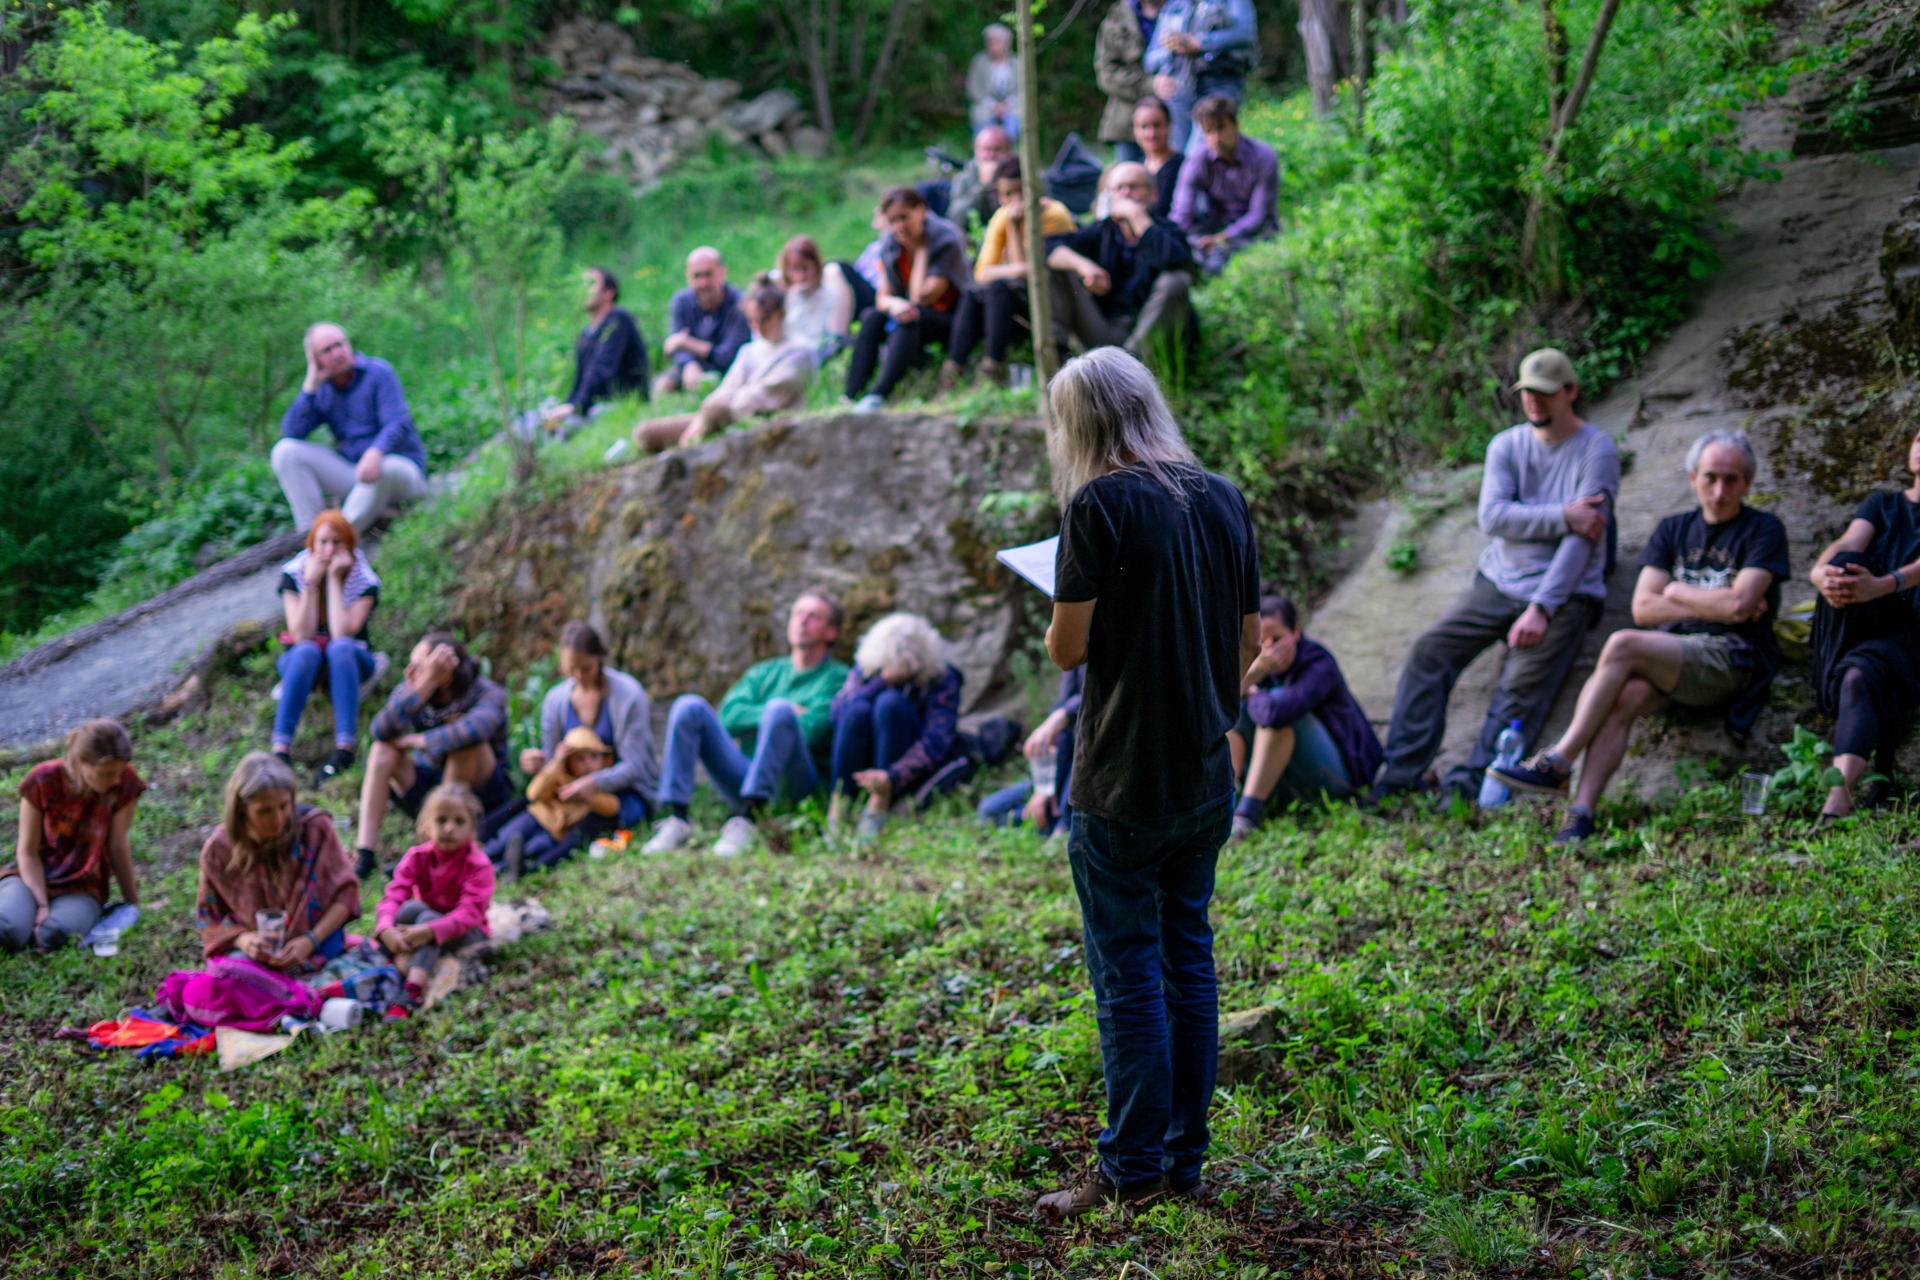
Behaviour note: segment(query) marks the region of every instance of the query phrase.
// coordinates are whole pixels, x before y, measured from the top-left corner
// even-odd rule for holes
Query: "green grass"
[[[1101,1110],[1097,1044],[1065,857],[1023,833],[980,833],[961,805],[892,831],[866,860],[824,844],[808,814],[791,819],[771,850],[724,865],[698,855],[582,861],[530,884],[557,924],[497,958],[485,985],[412,1022],[309,1043],[229,1077],[207,1063],[92,1059],[46,1036],[140,1004],[168,969],[194,964],[193,864],[227,770],[269,724],[264,654],[227,676],[207,712],[140,735],[141,766],[153,782],[134,829],[151,911],[114,960],[71,952],[0,962],[0,1276],[680,1276],[1003,1275],[1276,1277],[1304,1273],[1586,1276],[1910,1275],[1920,1240],[1920,1065],[1911,813],[1887,814],[1809,841],[1799,821],[1741,819],[1726,784],[1698,785],[1661,808],[1610,806],[1605,836],[1579,855],[1549,848],[1550,815],[1532,808],[1466,821],[1418,810],[1380,819],[1344,809],[1285,817],[1223,858],[1215,911],[1224,1007],[1274,1006],[1279,1037],[1215,1102],[1214,1202],[1041,1229],[1030,1203],[1086,1160]],[[352,810],[350,778],[319,799],[339,815]]]

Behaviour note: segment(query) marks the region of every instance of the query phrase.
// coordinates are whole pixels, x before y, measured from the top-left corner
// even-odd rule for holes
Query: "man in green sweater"
[[[677,699],[669,713],[658,801],[664,815],[642,852],[655,854],[677,849],[693,835],[687,812],[698,762],[734,811],[712,846],[716,856],[733,857],[758,843],[757,816],[784,788],[789,799],[796,801],[822,788],[822,762],[832,742],[831,702],[846,680],[850,667],[828,656],[845,620],[841,604],[829,593],[813,588],[794,601],[786,629],[791,654],[752,665],[723,699],[718,714],[704,698],[690,693]]]

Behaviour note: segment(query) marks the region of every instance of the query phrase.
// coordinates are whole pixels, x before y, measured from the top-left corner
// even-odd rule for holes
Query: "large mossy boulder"
[[[1045,600],[994,560],[997,548],[1052,531],[1057,515],[1044,490],[1044,435],[1038,422],[887,414],[783,421],[600,473],[538,503],[504,506],[491,526],[456,550],[467,569],[455,608],[459,620],[498,659],[514,664],[549,650],[566,620],[587,617],[608,636],[616,665],[642,679],[662,711],[673,696],[691,690],[716,700],[750,663],[783,652],[786,612],[799,591],[816,584],[838,593],[849,614],[839,653],[848,658],[861,630],[884,613],[901,608],[926,614],[952,643],[971,707],[1004,682],[1008,657],[1043,615]]]

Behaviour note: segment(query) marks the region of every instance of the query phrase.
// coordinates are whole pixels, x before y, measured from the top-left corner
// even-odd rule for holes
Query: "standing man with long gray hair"
[[[1230,482],[1199,467],[1147,367],[1122,349],[1105,346],[1068,363],[1052,381],[1049,450],[1063,515],[1048,652],[1062,671],[1087,664],[1069,800],[1076,814],[1068,845],[1096,1005],[1108,1106],[1097,1161],[1068,1186],[1040,1198],[1037,1212],[1056,1223],[1109,1203],[1143,1204],[1163,1196],[1199,1193],[1217,1065],[1218,997],[1208,913],[1218,852],[1230,832],[1233,772],[1227,734],[1237,715],[1241,677],[1258,651],[1259,573],[1253,527],[1243,498]]]

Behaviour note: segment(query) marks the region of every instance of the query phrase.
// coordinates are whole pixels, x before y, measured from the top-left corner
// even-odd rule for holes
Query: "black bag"
[[[1099,160],[1084,144],[1077,133],[1069,133],[1057,153],[1052,166],[1043,175],[1046,192],[1076,215],[1087,214],[1094,205],[1103,168]]]

